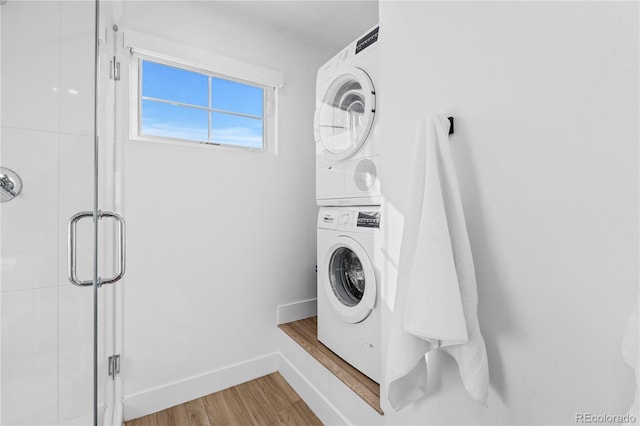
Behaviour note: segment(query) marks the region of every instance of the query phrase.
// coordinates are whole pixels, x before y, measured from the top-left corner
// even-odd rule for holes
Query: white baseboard
[[[277,306],[277,324],[281,324],[295,321],[311,317],[317,315],[317,300],[315,298]]]
[[[123,403],[124,407],[124,419],[128,420],[140,417],[219,391],[277,371],[279,363],[279,354],[275,352],[270,354],[229,366],[203,374],[191,377],[124,397]]]

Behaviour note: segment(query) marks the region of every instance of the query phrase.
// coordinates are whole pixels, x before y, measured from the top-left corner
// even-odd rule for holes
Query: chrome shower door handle
[[[93,280],[80,280],[77,275],[76,264],[76,237],[77,223],[82,219],[88,217],[93,217],[93,211],[80,212],[71,217],[68,226],[68,266],[67,275],[70,282],[77,286],[93,286]],[[98,211],[98,219],[107,218],[113,218],[118,223],[118,237],[119,245],[118,268],[116,275],[114,277],[107,279],[98,278],[98,286],[105,284],[111,284],[116,282],[124,276],[125,270],[125,223],[123,218],[119,214],[112,212],[106,212]]]
[[[93,211],[86,211],[84,212],[80,212],[71,217],[68,224],[68,262],[67,277],[71,283],[77,286],[89,286],[93,285],[93,280],[81,280],[77,277],[76,266],[76,233],[77,223],[82,219],[88,217],[93,217]]]
[[[99,284],[111,284],[116,282],[124,276],[125,272],[125,261],[126,257],[125,250],[126,245],[125,230],[125,222],[123,217],[116,213],[112,212],[99,212],[99,218],[107,217],[112,218],[117,222],[118,226],[119,256],[118,265],[118,269],[117,274],[113,277],[109,279],[103,280],[101,279]]]

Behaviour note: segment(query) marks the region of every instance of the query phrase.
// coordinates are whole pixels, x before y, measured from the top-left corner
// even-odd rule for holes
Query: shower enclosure
[[[109,22],[109,2],[77,1],[0,1],[1,82],[0,91],[0,194],[1,257],[0,316],[1,322],[0,425],[121,424],[119,364],[119,310],[124,269],[124,225],[119,210],[119,189],[116,185],[117,131],[120,125],[115,108],[118,65],[114,57],[117,28]]]

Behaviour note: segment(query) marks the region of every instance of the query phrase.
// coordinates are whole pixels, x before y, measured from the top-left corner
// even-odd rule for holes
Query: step
[[[380,406],[380,388],[379,384],[375,382],[353,367],[317,340],[317,316],[283,324],[277,326],[350,389],[380,415],[384,414]]]

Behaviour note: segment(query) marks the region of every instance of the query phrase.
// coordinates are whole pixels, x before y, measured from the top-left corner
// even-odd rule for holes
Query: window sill
[[[221,151],[249,153],[252,154],[264,154],[277,155],[268,149],[261,149],[221,144],[215,144],[174,138],[170,138],[147,136],[131,136],[129,141],[136,143],[177,146],[187,148],[216,149]]]

